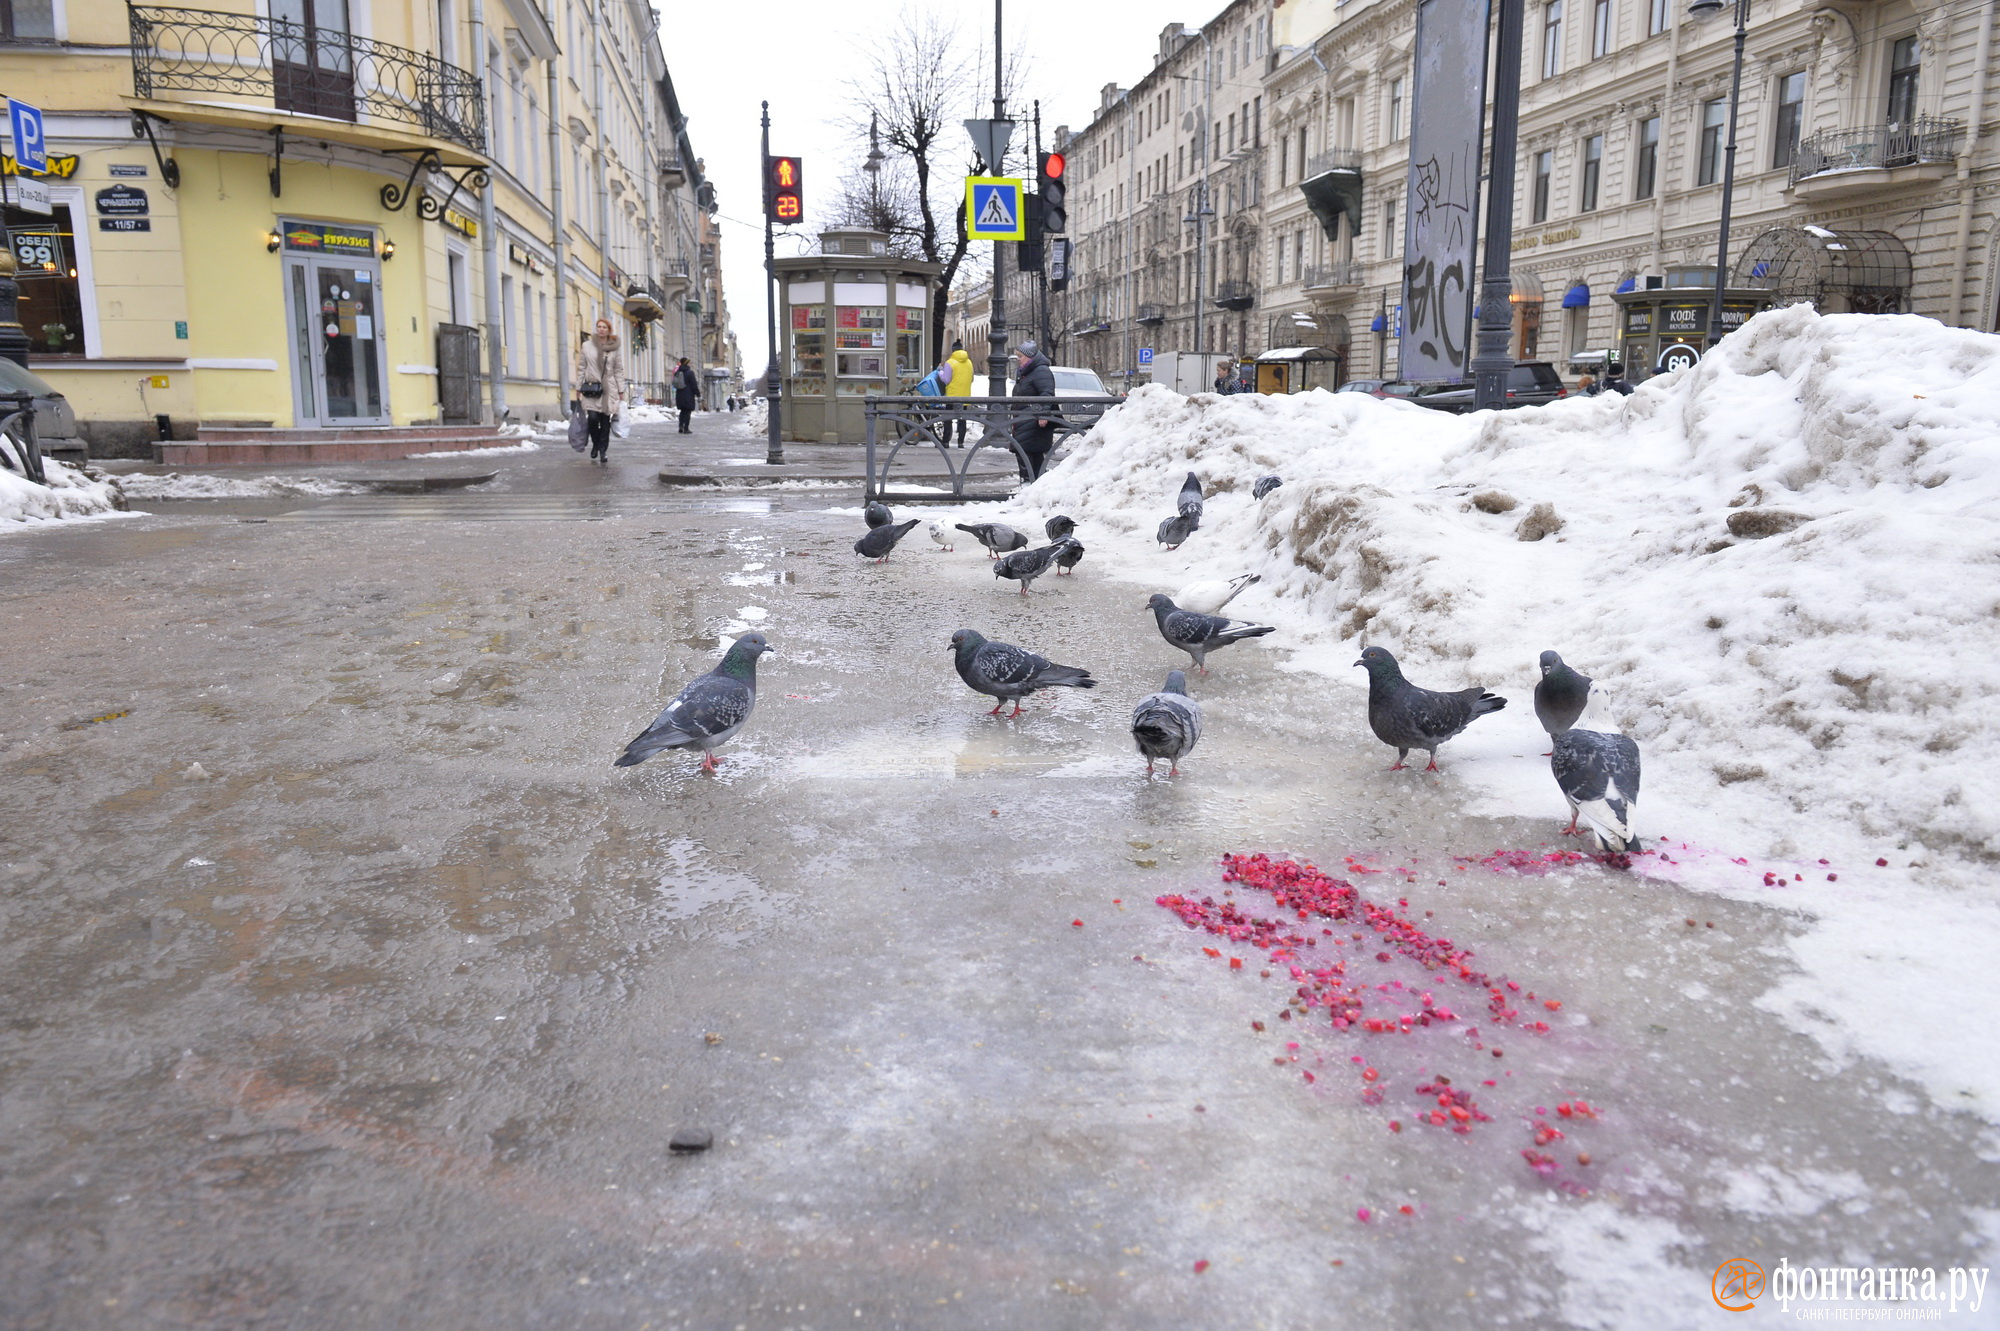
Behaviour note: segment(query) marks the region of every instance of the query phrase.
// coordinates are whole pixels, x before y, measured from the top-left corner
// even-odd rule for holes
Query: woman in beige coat
[[[580,403],[585,412],[590,443],[590,461],[608,466],[608,448],[614,416],[625,398],[626,384],[621,344],[608,319],[598,319],[595,334],[582,342],[576,353],[573,376]]]

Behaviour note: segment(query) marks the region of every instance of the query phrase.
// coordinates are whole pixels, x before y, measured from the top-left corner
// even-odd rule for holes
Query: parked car
[[[78,435],[74,414],[64,395],[29,370],[6,358],[0,356],[0,394],[29,393],[34,399],[35,429],[39,452],[66,462],[83,462],[87,454],[86,444]],[[0,464],[18,470],[19,459],[11,447],[0,450]]]
[[[1112,395],[1095,372],[1086,368],[1059,366],[1051,366],[1055,386],[1055,397],[1100,397]]]
[[[1395,380],[1369,379],[1352,379],[1341,385],[1335,392],[1352,392],[1365,393],[1379,399],[1411,399],[1421,390],[1421,385]]]
[[[1567,390],[1552,362],[1516,362],[1509,372],[1504,407],[1509,408],[1546,404],[1567,396]],[[1461,414],[1474,410],[1475,388],[1470,384],[1445,385],[1420,392],[1411,400],[1427,408]]]

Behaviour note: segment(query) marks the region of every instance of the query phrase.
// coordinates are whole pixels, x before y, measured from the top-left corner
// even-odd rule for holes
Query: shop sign
[[[1628,337],[1642,337],[1650,335],[1653,330],[1653,321],[1654,311],[1651,307],[1629,306],[1625,313],[1625,330]]]
[[[475,237],[478,233],[478,222],[473,218],[454,209],[446,208],[441,212],[441,221],[448,227],[455,230],[468,237]]]
[[[52,216],[53,206],[47,183],[40,178],[16,177],[11,185],[14,204],[23,210]]]
[[[532,252],[510,241],[508,248],[509,260],[517,265],[524,267],[533,274],[542,275],[545,269],[539,257]]]
[[[109,175],[113,178],[146,178],[149,174],[149,167],[143,164],[110,164],[107,169]]]
[[[63,255],[59,229],[52,225],[45,227],[19,228],[11,231],[11,239],[17,267],[17,276],[22,279],[61,276],[63,272]]]
[[[122,184],[99,190],[95,196],[96,211],[101,215],[119,217],[140,217],[149,214],[149,198],[144,190]]]
[[[1731,330],[1741,327],[1746,320],[1754,314],[1754,308],[1745,306],[1725,306],[1722,312],[1722,324],[1725,329]]]
[[[47,158],[47,170],[22,169],[11,154],[0,154],[0,174],[8,176],[24,175],[61,178],[66,179],[74,175],[80,165],[80,158],[74,154],[50,154]]]
[[[1663,311],[1664,319],[1663,330],[1668,334],[1690,334],[1704,331],[1707,306],[1666,306]]]
[[[375,253],[374,231],[326,224],[288,221],[283,224],[282,233],[286,250],[312,252],[335,253],[373,257]]]
[[[99,230],[103,232],[128,233],[150,232],[151,228],[150,218],[142,217],[99,217],[98,222]]]

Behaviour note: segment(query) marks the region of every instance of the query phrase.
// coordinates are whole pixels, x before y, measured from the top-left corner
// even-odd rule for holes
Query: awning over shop
[[[1579,282],[1571,286],[1565,294],[1560,306],[1565,309],[1589,307],[1591,294],[1587,284]]]
[[[1361,172],[1343,169],[1324,172],[1301,182],[1299,188],[1310,210],[1320,223],[1329,240],[1339,240],[1339,216],[1345,214],[1349,219],[1350,234],[1358,234],[1361,226],[1363,192]]]
[[[1332,361],[1340,359],[1340,352],[1336,349],[1314,346],[1275,349],[1265,352],[1256,358],[1259,363]]]
[[[1812,224],[1773,228],[1757,236],[1748,246],[1735,271],[1731,286],[1766,290],[1776,305],[1810,302],[1823,309],[1884,314],[1906,310],[1912,283],[1912,258],[1903,240],[1887,231],[1838,231]]]
[[[1387,332],[1387,320],[1384,314],[1378,313],[1370,322],[1370,332],[1379,334]]]
[[[1633,276],[1629,276],[1622,279],[1615,288],[1615,294],[1627,293],[1637,289],[1637,279]]]

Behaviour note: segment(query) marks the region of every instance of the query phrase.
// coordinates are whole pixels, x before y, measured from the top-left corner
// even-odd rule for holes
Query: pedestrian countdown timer
[[[988,177],[968,177],[966,181],[966,209],[968,238],[973,240],[1022,241],[1026,235],[1025,210],[1023,203],[1023,181],[1018,178]]]
[[[797,156],[774,156],[767,159],[767,215],[769,220],[779,225],[794,225],[803,221],[801,161]]]

